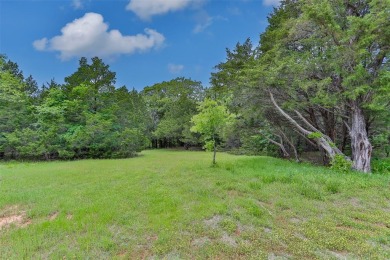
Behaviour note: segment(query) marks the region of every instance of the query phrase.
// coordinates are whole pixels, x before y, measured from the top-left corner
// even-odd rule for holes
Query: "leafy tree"
[[[245,81],[243,80],[245,77],[245,68],[252,62],[253,62],[256,56],[256,49],[254,49],[251,40],[248,38],[243,44],[237,43],[233,51],[228,48],[226,50],[226,61],[222,62],[215,66],[216,72],[212,73],[211,74],[210,82],[212,86],[210,91],[212,96],[220,98],[233,97],[229,105],[229,109],[234,109],[239,108],[242,104],[241,94],[245,85]]]
[[[197,103],[203,99],[204,94],[204,90],[200,82],[189,79],[181,78],[177,78],[167,82],[158,83],[150,87],[146,87],[142,92],[148,107],[151,119],[150,131],[152,135],[154,146],[157,147],[159,142],[159,147],[165,147],[171,145],[176,146],[182,144],[187,145],[195,143],[197,138],[188,131],[190,127],[190,119],[196,112]]]
[[[373,101],[383,95],[386,84],[384,78],[388,78],[389,44],[389,33],[382,28],[388,28],[390,21],[386,8],[390,1],[314,1],[282,1],[281,7],[276,10],[270,20],[270,25],[261,39],[261,56],[251,71],[257,85],[275,108],[298,132],[306,137],[317,132],[322,133],[313,140],[326,151],[330,158],[343,152],[337,146],[338,129],[345,128],[343,140],[349,140],[352,154],[353,168],[363,172],[370,172],[370,163],[372,147],[369,137],[370,126],[378,110],[387,110],[389,104],[382,103],[380,108]],[[294,118],[285,111],[292,111],[298,116]]]
[[[224,102],[227,106],[229,110],[238,115],[234,124],[230,126],[226,134],[226,148],[236,150],[240,149],[244,146],[248,149],[252,143],[251,136],[256,133],[259,122],[259,106],[257,100],[257,94],[249,88],[248,79],[246,70],[255,61],[258,54],[258,49],[253,47],[252,43],[249,38],[243,43],[236,43],[234,50],[226,49],[226,60],[214,67],[216,71],[212,73],[210,79],[211,87],[208,91],[208,95]]]
[[[18,151],[15,146],[19,141],[17,139],[17,135],[12,135],[13,132],[29,127],[30,119],[31,121],[30,101],[28,96],[24,89],[23,77],[19,72],[16,64],[6,60],[6,57],[2,55],[0,58],[0,157],[7,156],[14,158],[18,156]]]
[[[109,95],[112,94],[115,88],[114,85],[116,81],[116,73],[109,70],[109,66],[103,63],[102,59],[96,57],[92,58],[92,64],[88,64],[87,59],[84,57],[79,60],[79,67],[77,71],[71,75],[65,78],[66,83],[64,87],[66,92],[70,92],[74,88],[83,84],[87,87],[88,91],[88,95],[86,96],[88,105],[91,112],[95,113],[99,110],[109,105]]]
[[[216,162],[216,144],[218,139],[223,137],[224,130],[233,122],[235,116],[229,112],[225,106],[220,104],[217,101],[207,98],[199,104],[198,109],[199,113],[193,116],[191,120],[193,124],[190,131],[202,134],[205,141],[205,146],[207,150],[213,150],[213,164],[217,163]]]
[[[66,130],[64,113],[66,108],[67,102],[65,102],[65,95],[60,88],[51,88],[48,92],[46,98],[42,102],[42,103],[34,108],[36,121],[34,129],[36,130],[35,135],[38,140],[38,145],[37,154],[43,154],[46,160],[53,158],[57,158],[59,155],[59,151],[64,150],[62,147],[64,144],[62,140],[62,135]]]

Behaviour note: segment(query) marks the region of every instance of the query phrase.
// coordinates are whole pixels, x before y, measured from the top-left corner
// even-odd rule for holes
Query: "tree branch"
[[[313,131],[317,132],[321,132],[321,131],[314,127],[311,123],[306,120],[306,118],[304,118],[302,114],[296,110],[294,110],[294,111],[305,124]]]
[[[282,109],[280,108],[276,102],[272,93],[268,89],[268,91],[270,95],[271,100],[273,104],[282,115],[292,124],[304,134],[307,135],[309,135],[311,132],[307,130],[302,127],[292,118]]]
[[[308,138],[304,135],[298,131],[297,132],[294,128],[294,131],[300,135],[302,137],[311,145],[314,147],[318,148],[318,145],[313,142]]]

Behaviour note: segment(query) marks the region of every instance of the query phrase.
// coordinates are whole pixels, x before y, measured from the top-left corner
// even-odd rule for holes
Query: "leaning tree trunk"
[[[260,134],[270,142],[278,146],[282,152],[283,153],[283,157],[285,158],[289,158],[290,156],[290,155],[287,151],[284,146],[282,137],[277,135],[280,139],[280,142],[277,142],[267,137],[267,136],[260,133]]]
[[[296,162],[300,162],[300,161],[297,150],[294,144],[293,145],[293,141],[289,139],[285,133],[284,133],[281,129],[280,132],[285,139],[292,149],[295,157]]]
[[[307,126],[311,130],[308,130],[303,127],[295,120],[290,116],[281,108],[279,106],[276,102],[274,98],[272,93],[269,90],[270,97],[273,104],[280,114],[284,116],[287,121],[293,125],[296,129],[304,135],[308,137],[312,134],[314,133],[318,133],[321,135],[317,137],[316,137],[314,141],[318,144],[317,145],[324,149],[329,156],[329,158],[333,159],[338,154],[343,156],[347,159],[349,160],[333,143],[333,142],[330,137],[322,133],[311,124],[296,110],[295,111],[295,112],[298,116]]]
[[[355,101],[352,105],[351,122],[350,134],[351,138],[352,157],[353,163],[353,168],[359,171],[366,173],[371,173],[371,162],[372,146],[368,138],[366,128],[366,124],[364,116],[362,111]]]

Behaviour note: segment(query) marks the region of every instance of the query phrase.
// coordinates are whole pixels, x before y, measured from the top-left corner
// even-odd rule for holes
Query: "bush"
[[[339,154],[334,156],[331,162],[331,169],[341,173],[347,173],[351,172],[352,165],[352,161],[348,160],[342,155]]]
[[[385,159],[383,159],[376,158],[372,160],[372,171],[373,173],[386,174],[390,174],[390,158]]]

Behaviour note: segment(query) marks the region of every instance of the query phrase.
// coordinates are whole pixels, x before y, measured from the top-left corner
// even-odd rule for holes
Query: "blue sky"
[[[186,77],[201,81],[205,87],[209,85],[209,78],[214,66],[226,59],[226,48],[233,49],[237,42],[244,42],[249,36],[255,45],[259,42],[259,34],[264,31],[267,25],[267,16],[278,3],[278,0],[67,0],[0,0],[0,53],[5,54],[23,70],[25,76],[32,75],[40,85],[53,79],[62,84],[64,78],[76,71],[80,57],[91,57],[98,56],[104,60],[117,75],[117,88],[123,85],[140,90],[145,86],[179,77]]]

